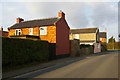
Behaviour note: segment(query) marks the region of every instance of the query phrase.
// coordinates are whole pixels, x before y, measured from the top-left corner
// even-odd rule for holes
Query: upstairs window
[[[29,34],[32,35],[33,35],[33,28],[30,28],[29,30]]]
[[[75,34],[74,38],[77,39],[79,39],[79,34]]]
[[[21,35],[21,29],[16,29],[15,35]]]
[[[47,27],[40,27],[40,35],[47,35]]]

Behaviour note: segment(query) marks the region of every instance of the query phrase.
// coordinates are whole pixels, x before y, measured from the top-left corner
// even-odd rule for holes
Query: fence
[[[111,43],[113,42],[107,44],[107,49],[110,50],[120,50],[120,42]]]

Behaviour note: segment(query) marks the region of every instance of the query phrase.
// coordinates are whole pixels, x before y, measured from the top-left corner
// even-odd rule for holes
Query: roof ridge
[[[75,29],[70,29],[72,30],[76,30],[87,29],[99,29],[97,27],[93,27],[91,28],[87,28]]]
[[[14,28],[12,29],[19,28],[26,28],[31,27],[35,26],[33,27],[38,26],[43,26],[54,25],[54,23],[58,21],[60,18],[58,17],[50,17],[52,18],[47,18],[39,19],[29,20],[23,21],[19,23],[14,24],[13,26],[9,27],[9,29],[12,28],[10,29]],[[31,23],[32,23],[32,24],[31,25]]]
[[[50,17],[52,18],[47,18],[37,19],[31,20],[21,21],[23,22],[34,21],[39,20],[43,20],[50,19],[59,18],[57,17]]]
[[[106,32],[98,32],[101,33],[108,33]]]
[[[80,28],[83,29],[94,29],[98,27],[92,27],[90,28]]]

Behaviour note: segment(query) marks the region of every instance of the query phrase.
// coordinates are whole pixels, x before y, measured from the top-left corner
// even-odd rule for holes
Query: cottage
[[[96,28],[91,28],[77,29],[71,29],[70,32],[70,39],[79,39],[80,40],[80,44],[85,44],[94,45],[92,44],[96,43],[100,41],[99,38],[99,29],[95,27]]]
[[[65,19],[65,14],[62,11],[58,12],[58,17],[51,18],[39,19],[35,20],[23,21],[25,20],[21,18],[17,18],[16,20],[16,24],[15,24],[7,29],[9,29],[9,37],[21,38],[26,39],[26,38],[33,39],[37,39],[46,40],[50,43],[55,43],[56,45],[56,55],[60,55],[69,54],[69,31],[70,29]]]
[[[90,28],[78,29],[71,29],[70,34],[70,39],[79,39],[80,40],[80,44],[84,44],[87,45],[85,44],[90,45],[94,45],[94,53],[102,52],[101,51],[101,47],[99,33],[99,29],[95,27],[94,28]]]
[[[106,35],[107,37],[106,33],[107,34],[106,32],[101,32],[99,33],[100,35],[100,41],[102,44],[106,44],[107,39]]]

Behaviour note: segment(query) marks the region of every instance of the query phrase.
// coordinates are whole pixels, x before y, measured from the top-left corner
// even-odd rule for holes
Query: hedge
[[[107,45],[105,44],[101,44],[101,51],[103,52],[107,51]]]
[[[88,45],[82,44],[81,43],[80,48],[81,55],[86,55],[95,53],[94,52],[94,45]]]
[[[11,38],[7,38],[3,37],[2,40],[2,60],[3,70],[5,67],[14,66],[25,64],[28,64],[34,62],[39,62],[48,61],[49,55],[49,45],[47,41],[36,40],[34,41],[35,40],[23,39]]]
[[[80,47],[80,49],[84,48],[93,47],[94,49],[94,45],[89,45],[81,44]]]

